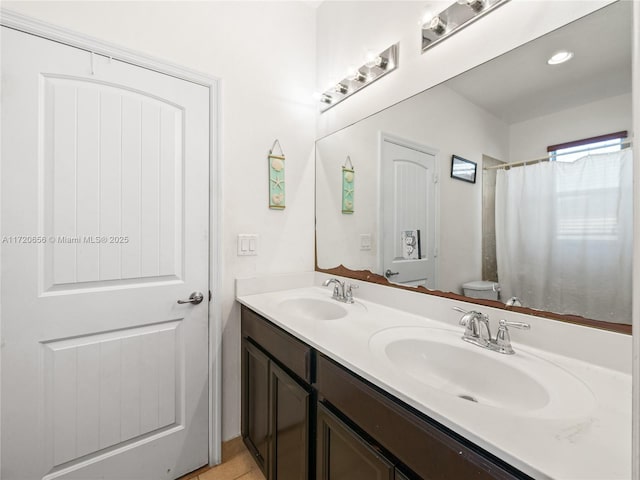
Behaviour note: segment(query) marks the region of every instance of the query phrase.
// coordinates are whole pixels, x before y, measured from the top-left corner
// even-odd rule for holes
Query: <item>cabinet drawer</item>
[[[320,397],[329,402],[401,462],[423,478],[427,479],[506,480],[531,478],[516,471],[509,471],[465,444],[452,437],[442,429],[404,408],[331,360],[319,354],[317,360],[317,387]]]
[[[311,348],[288,333],[281,329],[243,305],[241,309],[242,337],[251,339],[269,353],[281,364],[307,383],[312,383],[312,370],[311,365],[312,361]]]

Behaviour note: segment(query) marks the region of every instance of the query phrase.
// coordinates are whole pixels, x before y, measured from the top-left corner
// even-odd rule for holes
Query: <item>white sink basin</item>
[[[427,388],[436,390],[451,397],[452,401],[464,402],[470,406],[497,408],[514,414],[547,418],[557,418],[581,416],[589,412],[595,405],[593,394],[583,382],[551,362],[526,352],[516,346],[516,355],[504,355],[464,342],[461,338],[462,331],[420,327],[398,327],[380,331],[371,337],[369,347],[378,360],[388,362],[398,369],[398,375],[405,375]]]
[[[288,315],[301,319],[312,320],[334,320],[342,318],[348,314],[348,310],[336,300],[330,299],[322,299],[310,297],[299,297],[286,299],[278,303],[278,308]]]

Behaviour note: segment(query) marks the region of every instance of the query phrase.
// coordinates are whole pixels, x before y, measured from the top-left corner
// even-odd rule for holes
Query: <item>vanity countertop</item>
[[[515,467],[536,479],[622,480],[631,478],[631,376],[629,372],[559,353],[557,346],[549,351],[516,340],[526,338],[525,334],[512,334],[515,356],[501,359],[507,362],[521,354],[514,362],[529,358],[539,358],[558,367],[578,381],[588,394],[572,405],[562,406],[570,414],[554,415],[508,411],[494,406],[475,403],[449,395],[412,379],[390,362],[372,352],[372,338],[376,334],[393,328],[434,329],[441,332],[462,334],[463,329],[454,322],[461,314],[448,314],[445,321],[433,319],[444,306],[456,305],[469,308],[477,306],[435,298],[419,298],[411,292],[380,290],[380,286],[360,283],[361,291],[356,291],[356,302],[351,305],[335,302],[349,311],[347,317],[330,320],[320,320],[285,312],[279,306],[283,300],[301,298],[331,300],[331,289],[318,286],[325,277],[316,273],[279,283],[281,290],[272,291],[276,282],[250,280],[237,282],[237,300],[325,355]],[[390,296],[406,296],[408,305],[417,302],[435,303],[421,315],[382,304]],[[602,335],[606,343],[630,348],[630,339],[607,332],[584,331],[584,327],[570,326],[577,329],[576,335]],[[542,330],[549,328],[548,320],[526,317],[531,320],[533,332],[539,324]],[[497,320],[489,309],[478,308],[490,314],[494,325]],[[453,353],[449,362],[457,362]],[[503,356],[494,352],[486,352],[491,355]]]

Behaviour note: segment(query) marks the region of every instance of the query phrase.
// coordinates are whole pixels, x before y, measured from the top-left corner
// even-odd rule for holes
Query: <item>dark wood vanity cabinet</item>
[[[362,438],[334,415],[325,406],[319,404],[317,414],[317,480],[394,480],[394,465],[382,455],[369,446]]]
[[[531,478],[366,381],[243,306],[242,315],[242,437],[269,480],[462,480],[510,480]]]
[[[254,457],[268,480],[295,480],[308,479],[310,470],[311,426],[310,420],[314,404],[309,383],[311,354],[310,348],[243,307],[242,317],[242,436],[245,444]],[[271,354],[281,350],[288,363]],[[308,378],[301,378],[295,371]]]

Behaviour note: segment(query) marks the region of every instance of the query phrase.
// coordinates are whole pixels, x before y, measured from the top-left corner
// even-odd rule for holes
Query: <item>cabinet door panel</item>
[[[353,431],[325,408],[321,403],[318,407],[317,448],[318,454],[317,459],[318,465],[317,480],[394,480],[394,466],[378,453],[373,450],[368,444]]]
[[[243,339],[242,344],[242,437],[249,450],[254,456],[262,471],[266,474],[268,466],[269,412],[269,360],[267,356],[247,340]]]
[[[271,370],[271,385],[272,425],[271,423],[272,441],[271,459],[272,463],[272,478],[279,480],[299,480],[308,478],[309,450],[309,439],[308,418],[310,403],[310,393],[301,386],[286,373],[272,362],[270,366]]]

